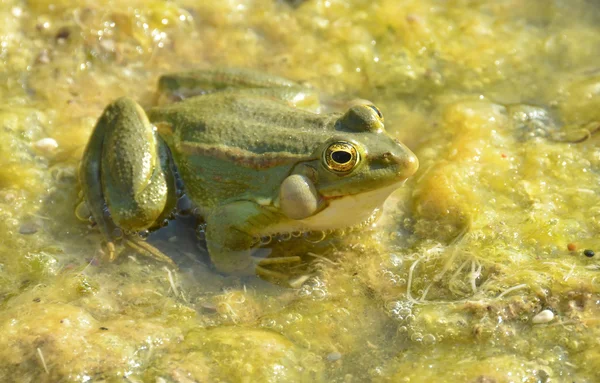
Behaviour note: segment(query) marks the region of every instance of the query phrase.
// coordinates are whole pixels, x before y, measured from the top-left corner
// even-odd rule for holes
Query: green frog
[[[377,107],[367,102],[353,105],[344,113],[317,114],[319,103],[316,90],[292,81],[246,70],[216,69],[162,76],[159,81],[159,95],[162,102],[146,111],[132,99],[125,97],[116,100],[105,109],[93,131],[81,162],[80,177],[84,201],[113,252],[115,232],[129,233],[158,228],[174,209],[180,183],[206,224],[205,237],[212,264],[222,273],[254,274],[258,263],[252,255],[259,246],[261,237],[344,228],[365,222],[405,180],[417,171],[418,159],[406,146],[385,132],[383,115]]]

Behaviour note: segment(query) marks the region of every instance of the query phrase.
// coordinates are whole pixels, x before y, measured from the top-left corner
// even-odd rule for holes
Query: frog
[[[205,223],[205,240],[211,263],[218,272],[237,275],[255,275],[262,259],[255,256],[261,244],[261,238],[284,234],[343,229],[369,220],[391,194],[418,170],[418,159],[410,149],[386,131],[383,116],[379,108],[367,101],[352,103],[343,111],[324,112],[320,110],[319,92],[310,86],[284,78],[245,69],[218,68],[167,74],[159,77],[156,104],[144,110],[133,98],[123,96],[105,107],[91,134],[80,164],[79,176],[84,203],[106,241],[110,253],[114,252],[116,240],[124,234],[157,229],[171,217],[182,189]]]

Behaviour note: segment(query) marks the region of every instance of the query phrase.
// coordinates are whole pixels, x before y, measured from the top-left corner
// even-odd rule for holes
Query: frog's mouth
[[[335,188],[324,188],[320,189],[320,193],[323,199],[327,201],[335,200],[351,196],[356,196],[368,193],[375,194],[379,190],[386,190],[390,188],[394,190],[402,186],[409,177],[414,174],[414,170],[410,169],[407,172],[407,167],[402,165],[377,169],[371,169],[362,175],[348,177],[348,180],[341,180],[335,184]]]
[[[380,194],[376,192],[380,192],[382,196],[387,194],[387,196],[383,198],[383,202],[392,194],[395,190],[401,187],[405,184],[406,180],[405,179],[392,184],[387,187],[381,188],[371,191],[362,191],[352,194],[336,195],[322,196],[323,201],[333,201],[342,199],[348,197],[352,197],[361,199],[367,196],[371,197]]]

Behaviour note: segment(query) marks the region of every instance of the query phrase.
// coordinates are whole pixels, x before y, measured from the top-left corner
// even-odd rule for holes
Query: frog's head
[[[383,116],[377,107],[368,104],[353,106],[335,122],[335,131],[332,137],[322,144],[318,149],[320,160],[317,170],[317,189],[323,198],[338,198],[380,189],[393,185],[399,187],[401,183],[416,172],[418,168],[418,161],[413,152],[400,142],[390,137],[384,129]]]
[[[348,216],[354,213],[369,214],[383,203],[391,193],[402,185],[405,180],[418,170],[418,160],[411,150],[397,140],[390,137],[384,129],[382,113],[374,106],[369,104],[353,106],[334,122],[331,136],[324,142],[318,146],[312,156],[314,160],[299,166],[295,169],[295,175],[282,184],[280,198],[283,210],[290,218],[304,219],[315,214],[320,217],[318,226],[329,227],[340,226],[344,220],[354,221]]]

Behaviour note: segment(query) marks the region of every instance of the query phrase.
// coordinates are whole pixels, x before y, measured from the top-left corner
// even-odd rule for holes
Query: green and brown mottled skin
[[[318,102],[314,91],[287,80],[244,70],[212,70],[165,76],[159,82],[160,93],[186,100],[152,108],[146,112],[132,99],[122,98],[109,105],[97,123],[83,157],[80,173],[84,198],[94,218],[109,241],[115,226],[128,231],[143,230],[157,226],[172,210],[176,197],[172,166],[176,166],[188,196],[198,208],[207,224],[206,239],[211,260],[221,272],[251,274],[255,266],[250,256],[257,237],[278,233],[342,228],[364,222],[402,182],[418,169],[418,161],[412,152],[385,132],[382,117],[378,109],[369,104],[352,106],[346,113],[318,114],[297,106],[316,106]],[[107,207],[110,217],[103,212]]]

